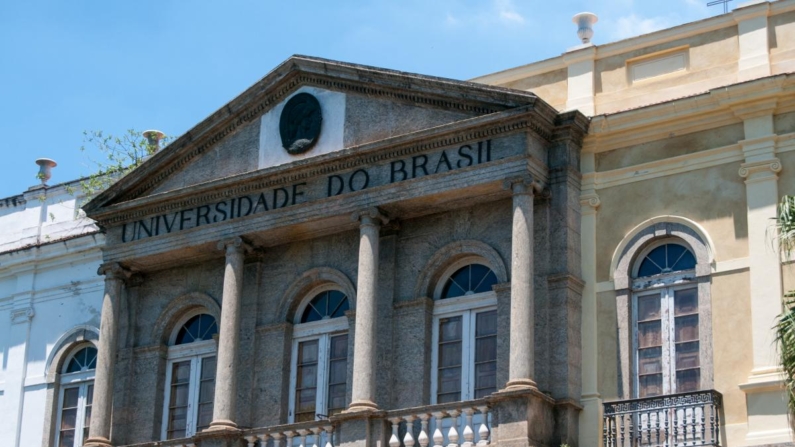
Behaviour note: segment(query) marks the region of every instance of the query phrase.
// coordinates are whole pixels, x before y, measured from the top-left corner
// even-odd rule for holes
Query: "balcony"
[[[714,390],[708,390],[647,398],[608,402],[604,403],[604,421],[603,438],[605,447],[654,447],[658,446],[671,447],[721,446],[720,419],[722,395]]]
[[[389,411],[378,413],[378,418],[383,420],[385,431],[380,434],[388,440],[389,447],[487,447],[491,442],[491,411],[488,398]],[[205,445],[217,445],[212,442],[213,438],[228,436],[236,442],[243,441],[247,447],[332,447],[340,444],[338,433],[341,424],[345,422],[345,417],[333,416],[329,419],[242,430],[231,433],[219,433],[203,432],[192,438],[187,438],[128,445],[125,447],[199,447]]]

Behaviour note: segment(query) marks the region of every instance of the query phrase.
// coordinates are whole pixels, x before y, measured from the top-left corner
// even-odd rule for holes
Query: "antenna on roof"
[[[715,1],[708,2],[707,5],[708,7],[720,4],[723,4],[724,13],[728,13],[728,2],[733,1],[731,0],[713,0]]]

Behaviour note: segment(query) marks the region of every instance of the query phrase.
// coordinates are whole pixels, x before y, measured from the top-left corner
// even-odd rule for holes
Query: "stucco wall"
[[[795,10],[769,17],[768,21],[769,31],[768,35],[770,50],[770,55],[773,74],[791,72],[795,63]]]
[[[559,69],[507,83],[501,86],[522,90],[531,91],[558,110],[564,110],[566,104],[568,92],[568,73],[567,69]]]
[[[716,245],[716,261],[748,257],[745,196],[745,186],[741,177],[737,174],[740,162],[685,173],[630,183],[597,191],[602,203],[597,217],[597,281],[608,281],[610,276],[609,268],[613,253],[620,242],[631,229],[646,220],[663,214],[681,216],[692,220],[703,226]]]
[[[737,28],[733,26],[714,31],[643,48],[597,60],[595,66],[595,83],[594,87],[596,110],[597,114],[609,113],[690,95],[706,91],[714,87],[728,84],[736,79],[738,57]],[[680,47],[687,47],[689,69],[632,83],[627,71],[627,60],[670,50]]]

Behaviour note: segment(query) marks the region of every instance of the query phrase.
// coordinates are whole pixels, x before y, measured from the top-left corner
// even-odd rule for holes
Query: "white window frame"
[[[70,373],[61,372],[60,379],[59,392],[55,430],[55,445],[59,445],[63,409],[63,405],[66,389],[79,388],[78,394],[79,394],[78,400],[77,413],[75,424],[75,440],[74,447],[82,447],[83,443],[82,437],[82,433],[84,429],[86,402],[89,386],[94,385],[95,369]],[[92,344],[82,344],[73,348],[72,352],[63,364],[64,372],[75,355],[87,347],[97,348]]]
[[[494,291],[434,301],[432,338],[431,385],[431,404],[437,404],[438,379],[439,331],[440,319],[453,317],[462,316],[462,356],[461,401],[474,399],[475,339],[475,332],[474,328],[477,314],[484,312],[492,311],[497,309],[497,298]]]
[[[293,340],[291,352],[291,367],[289,397],[288,423],[295,423],[295,397],[297,382],[297,373],[298,349],[299,343],[318,339],[318,375],[317,379],[316,414],[328,414],[328,403],[329,355],[331,338],[335,336],[349,334],[348,317],[331,318],[307,323],[300,323],[302,316],[312,299],[321,293],[332,290],[339,291],[347,296],[350,305],[350,297],[333,284],[325,284],[311,290],[304,301],[299,307],[295,315],[295,325],[293,331]]]
[[[183,316],[169,339],[169,345],[167,355],[167,359],[163,408],[163,416],[161,430],[161,440],[167,440],[170,395],[174,363],[191,361],[191,369],[189,383],[188,410],[186,422],[186,437],[190,437],[196,434],[196,429],[201,368],[201,362],[204,358],[215,357],[217,362],[217,341],[213,339],[175,345],[178,334],[185,324],[192,318],[198,315],[210,313],[202,309],[198,309]]]
[[[676,386],[675,350],[674,315],[674,296],[676,291],[690,289],[696,289],[698,300],[698,283],[694,281],[696,273],[692,270],[665,275],[638,278],[633,281],[632,308],[633,347],[634,385],[633,397],[638,398],[640,394],[639,368],[638,307],[638,298],[645,296],[659,293],[661,302],[660,309],[662,344],[662,364],[663,386],[662,395],[677,393]],[[701,331],[699,331],[699,349],[702,349],[703,341]],[[652,248],[644,251],[646,254],[661,244],[655,244]],[[638,259],[645,259],[645,254]],[[671,241],[664,241],[665,244]]]

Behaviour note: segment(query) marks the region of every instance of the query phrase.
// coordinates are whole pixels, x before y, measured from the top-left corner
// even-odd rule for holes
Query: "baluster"
[[[402,418],[396,417],[389,419],[392,424],[392,434],[390,438],[389,443],[390,447],[400,447],[400,441],[398,436],[398,432],[399,424]]]
[[[658,411],[655,411],[655,417],[656,437],[656,441],[658,445],[660,444],[661,436],[661,429],[660,418],[661,413],[658,409]]]
[[[703,401],[700,406],[701,412],[701,420],[700,424],[701,432],[701,438],[702,444],[705,440],[705,433],[706,429],[705,420],[705,412],[704,414],[705,407],[703,403]]]
[[[461,412],[457,410],[453,410],[448,412],[450,416],[452,421],[450,429],[448,433],[448,447],[459,447],[459,436],[457,428],[458,424],[458,417]]]
[[[256,437],[259,441],[259,445],[261,447],[266,447],[268,439],[270,438],[270,434],[262,434]],[[274,441],[274,447],[278,447],[275,440]],[[251,443],[249,447],[253,447],[254,443]]]
[[[418,441],[421,447],[428,447],[429,443],[429,438],[427,433],[428,429],[428,424],[430,415],[426,413],[420,415],[421,423],[421,429],[420,433],[418,437]]]
[[[674,433],[673,440],[675,446],[679,443],[679,432],[678,434],[679,428],[679,413],[675,406],[673,412],[673,429]]]
[[[668,446],[670,443],[670,430],[669,425],[670,413],[670,409],[666,408],[663,410],[664,418],[665,418],[664,425],[664,446]]]
[[[285,435],[286,435],[286,447],[293,447],[293,440],[295,436],[296,433],[293,431],[287,431]]]
[[[313,447],[322,447],[322,443],[320,437],[321,434],[323,430],[322,427],[316,427],[311,429],[313,436]]]
[[[413,423],[416,418],[417,417],[413,415],[403,417],[406,423],[406,433],[403,440],[404,447],[413,447],[415,444],[415,440],[413,437]]]
[[[301,429],[297,430],[298,433],[300,438],[300,442],[299,447],[306,447],[306,440],[308,433],[309,435],[309,430],[305,429]]]
[[[720,445],[720,414],[719,409],[716,404],[714,413],[715,417],[715,428],[716,432],[715,441],[716,445]]]
[[[626,445],[625,442],[625,417],[627,416],[622,415],[620,418],[620,446],[623,447]],[[630,414],[629,417],[632,417],[632,414]]]
[[[326,440],[325,447],[333,447],[333,425],[326,425],[328,426],[323,426],[323,428],[325,432]]]
[[[710,440],[713,444],[718,445],[715,430],[715,415],[717,411],[717,408],[714,402],[711,402],[709,407],[710,409],[710,432],[711,440]]]
[[[465,408],[462,410],[465,416],[465,426],[462,433],[464,440],[462,447],[473,447],[474,443],[474,432],[472,429],[472,422],[473,418],[474,410],[473,408]]]
[[[443,447],[444,436],[441,430],[442,424],[442,419],[445,413],[443,412],[434,412],[433,415],[436,421],[435,426],[434,435],[433,433],[434,447]]]
[[[477,408],[481,415],[483,419],[478,431],[478,439],[477,446],[481,447],[485,446],[489,444],[489,438],[490,432],[488,426],[489,412],[489,408],[486,406],[479,406]]]
[[[277,432],[270,435],[273,439],[273,447],[281,447],[281,441],[284,436],[281,432]],[[260,447],[266,447],[266,445],[269,435],[265,434],[260,436]],[[292,447],[288,445],[287,447]]]
[[[697,440],[698,440],[698,434],[697,436],[698,426],[697,411],[696,411],[698,407],[694,405],[692,408],[691,417],[691,422],[692,434],[691,439],[693,440],[693,444],[695,445]]]

